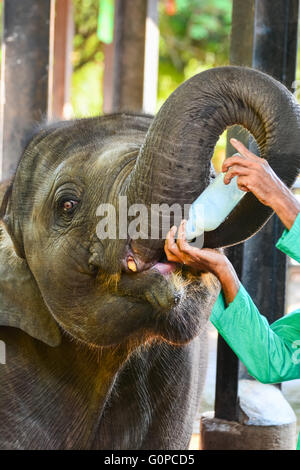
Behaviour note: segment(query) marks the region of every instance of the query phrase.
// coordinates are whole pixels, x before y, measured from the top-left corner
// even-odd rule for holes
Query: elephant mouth
[[[166,257],[164,251],[159,259],[160,260],[146,261],[139,253],[135,252],[134,247],[130,246],[127,250],[127,252],[122,261],[122,270],[128,273],[139,273],[147,271],[156,271],[163,276],[167,276],[173,273],[178,269],[179,265],[173,262],[169,262]]]
[[[150,270],[155,270],[164,276],[168,276],[177,271],[181,268],[181,265],[175,262],[169,262],[166,256],[165,252],[164,250],[159,260],[153,264]]]
[[[176,271],[177,267],[177,263],[169,262],[159,261],[150,268],[150,269],[155,270],[157,270],[160,274],[165,276],[170,274]]]
[[[157,260],[146,260],[140,255],[135,252],[133,248],[128,247],[128,250],[122,261],[122,269],[123,273],[118,284],[118,291],[123,295],[135,298],[140,301],[150,303],[155,312],[165,312],[169,311],[179,303],[182,297],[183,289],[178,280],[174,285],[174,279],[181,278],[182,267],[177,263],[168,261],[163,252],[161,257]]]

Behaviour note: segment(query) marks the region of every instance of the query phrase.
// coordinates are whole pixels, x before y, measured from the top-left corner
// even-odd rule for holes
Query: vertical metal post
[[[39,121],[47,115],[48,92],[49,37],[50,7],[50,0],[7,0],[4,4],[4,13],[3,18],[4,22],[2,52],[2,111],[1,115],[2,125],[2,178],[11,177],[16,167],[22,151],[22,143],[25,136],[34,123]]]
[[[253,56],[253,67],[267,73],[282,82],[291,90],[295,79],[296,69],[298,23],[299,0],[260,0],[256,2],[255,17],[255,36]],[[286,260],[286,256],[275,248],[275,244],[283,230],[283,226],[277,216],[273,216],[263,229],[254,237],[244,244],[244,263],[242,281],[262,314],[266,316],[271,323],[283,315],[285,307]]]
[[[237,357],[219,334],[218,339],[217,362],[216,391],[215,398],[215,417],[221,419],[232,421],[238,421],[238,388],[239,362]],[[251,66],[252,60],[254,22],[255,0],[233,0],[231,44],[230,53],[230,64],[237,65]],[[227,250],[227,255],[231,261],[240,279],[242,275],[243,259],[243,245],[241,244]],[[228,131],[228,139],[226,153],[228,157],[236,151],[229,143],[229,138],[235,137],[243,141],[247,146],[249,138],[247,133],[238,126],[236,126]]]
[[[224,419],[228,421],[238,421],[238,388],[239,366],[239,361],[237,357],[222,337],[218,334],[217,355],[217,368],[216,381],[215,404],[215,418]],[[239,277],[241,276],[242,264],[242,252],[239,245],[239,247],[234,247],[229,249],[227,254],[236,270]]]
[[[116,23],[115,32],[114,74],[113,81],[114,90],[113,97],[113,109],[117,111],[142,111],[143,95],[144,71],[145,33],[145,29],[147,9],[147,3],[143,0],[116,0],[116,15],[115,19]]]
[[[158,65],[158,0],[116,0],[115,7],[114,43],[105,47],[104,97],[104,112],[132,111],[137,112],[145,111],[154,112],[155,108]]]

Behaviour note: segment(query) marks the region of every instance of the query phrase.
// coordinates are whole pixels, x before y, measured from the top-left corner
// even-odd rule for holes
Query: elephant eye
[[[68,213],[68,214],[72,213],[75,209],[79,202],[80,201],[78,201],[71,199],[66,199],[62,201],[61,202],[60,206],[64,213]]]

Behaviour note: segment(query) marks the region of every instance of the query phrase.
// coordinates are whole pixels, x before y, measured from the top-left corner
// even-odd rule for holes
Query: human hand
[[[216,250],[210,249],[201,249],[191,246],[187,241],[185,235],[185,228],[186,222],[184,219],[179,226],[178,232],[177,243],[175,240],[175,235],[177,230],[176,226],[172,227],[167,236],[164,249],[168,260],[172,262],[175,262],[187,265],[198,270],[213,273],[219,280],[221,284],[227,304],[233,301],[239,289],[240,284],[236,273],[232,265],[226,256]]]
[[[213,249],[200,249],[189,244],[186,239],[185,232],[186,222],[184,219],[178,228],[177,243],[175,240],[175,235],[177,230],[177,226],[173,226],[167,235],[164,248],[168,261],[185,264],[198,270],[213,272],[218,278],[222,271],[226,269],[229,263],[229,261],[225,255]]]
[[[257,156],[246,148],[242,143],[235,139],[231,139],[230,141],[233,146],[243,156],[235,155],[226,159],[223,164],[222,171],[227,173],[224,177],[224,183],[229,184],[232,179],[237,175],[237,183],[239,188],[244,191],[251,192],[256,196],[259,201],[265,205],[272,207],[277,200],[277,199],[282,197],[282,193],[287,189],[283,183],[272,169],[266,160]]]

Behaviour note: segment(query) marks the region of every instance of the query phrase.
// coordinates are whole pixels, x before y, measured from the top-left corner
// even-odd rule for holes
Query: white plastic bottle
[[[188,241],[192,240],[203,234],[203,232],[215,230],[225,219],[242,198],[248,193],[239,189],[237,185],[237,177],[234,177],[227,186],[224,182],[225,173],[220,173],[214,180],[192,204],[189,211],[189,217],[186,226],[186,237]]]

